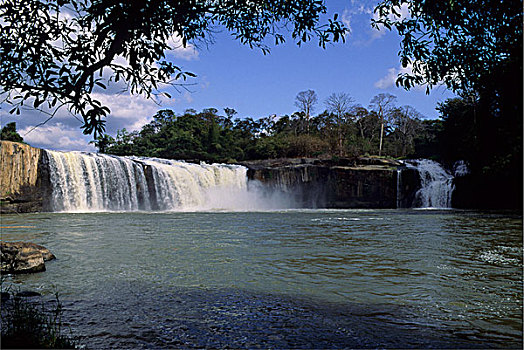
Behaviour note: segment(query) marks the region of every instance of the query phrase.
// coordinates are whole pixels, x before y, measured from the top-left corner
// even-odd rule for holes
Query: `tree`
[[[419,129],[414,138],[414,152],[407,156],[414,158],[431,158],[440,161],[442,160],[442,149],[441,138],[443,126],[443,121],[439,118],[434,120],[422,120],[420,124]]]
[[[376,27],[396,28],[401,38],[401,49],[399,53],[403,67],[412,67],[412,72],[401,74],[396,83],[408,89],[417,84],[427,84],[429,90],[432,86],[443,83],[467,101],[451,103],[449,112],[455,115],[471,118],[471,123],[462,129],[452,130],[454,123],[444,123],[444,133],[461,134],[462,140],[472,140],[477,151],[453,149],[458,153],[469,153],[473,176],[477,176],[478,189],[482,188],[485,194],[477,205],[507,207],[509,203],[517,203],[517,207],[522,207],[522,178],[523,64],[523,21],[522,0],[497,1],[461,0],[430,1],[410,0],[384,0],[375,9],[378,18],[373,22]],[[404,17],[399,16],[399,10],[403,5],[410,15]],[[504,199],[500,193],[515,193],[511,200]],[[457,128],[468,118],[455,118]],[[501,184],[507,188],[502,191]]]
[[[317,36],[320,47],[325,47],[326,43],[344,40],[347,30],[337,16],[325,23],[320,23],[320,16],[327,12],[326,6],[319,0],[299,1],[278,0],[259,2],[237,1],[188,1],[151,0],[137,1],[39,0],[5,0],[0,3],[0,94],[6,95],[6,101],[14,106],[10,111],[19,114],[22,106],[29,103],[53,115],[61,106],[82,117],[84,133],[96,136],[104,131],[104,119],[111,111],[95,98],[96,89],[105,89],[111,83],[120,83],[116,87],[151,98],[163,92],[162,88],[170,85],[177,87],[188,77],[195,76],[166,60],[166,53],[175,46],[169,40],[185,47],[188,43],[211,42],[213,32],[221,25],[243,44],[268,52],[267,38],[272,38],[276,44],[284,43],[286,31],[298,45]]]
[[[441,132],[441,147],[443,152],[443,156],[446,161],[453,162],[459,160],[471,160],[474,165],[478,164],[477,159],[486,156],[480,152],[480,146],[478,142],[475,118],[474,103],[471,103],[464,99],[460,98],[452,98],[440,103],[437,108],[440,113],[440,117],[443,122],[443,129]]]
[[[109,148],[113,145],[115,141],[114,138],[107,134],[101,134],[103,135],[98,135],[98,136],[94,141],[90,141],[89,143],[94,145],[98,150],[99,153],[106,153]]]
[[[306,132],[309,133],[309,122],[311,114],[314,110],[316,105],[318,102],[318,98],[316,92],[312,90],[305,90],[307,91],[302,91],[298,93],[295,99],[295,106],[299,108],[300,111],[304,113],[305,118],[306,122]]]
[[[485,77],[495,72],[500,72],[502,67],[516,72],[521,71],[522,63],[522,1],[518,0],[501,1],[497,0],[456,0],[434,1],[408,0],[383,0],[375,9],[377,18],[371,22],[377,28],[396,28],[401,38],[401,49],[399,53],[403,68],[413,66],[413,72],[400,74],[396,84],[409,88],[418,84],[428,84],[428,89],[443,82],[452,90],[464,92],[483,88],[486,82]],[[400,15],[401,8],[407,9],[409,14],[406,18]]]
[[[239,113],[235,110],[235,109],[227,107],[223,109],[225,110],[224,111],[229,119],[231,119],[237,114]]]
[[[365,119],[369,114],[368,110],[363,107],[359,105],[356,105],[354,109],[354,116],[359,132],[361,138],[363,139],[366,137],[365,134],[367,130],[367,126],[365,122],[364,124]]]
[[[405,157],[406,155],[414,152],[414,139],[421,127],[420,122],[422,115],[411,106],[406,105],[392,111],[391,120],[392,126],[394,130],[393,134],[400,146],[400,151],[397,151],[397,156]]]
[[[16,122],[12,122],[8,123],[1,129],[0,134],[0,140],[10,141],[15,142],[23,143],[23,139],[21,135],[16,131]]]
[[[333,93],[329,96],[325,102],[326,107],[329,112],[335,115],[338,134],[338,145],[339,155],[342,155],[343,145],[343,133],[342,128],[344,124],[345,119],[354,108],[354,103],[355,101],[349,94],[341,92],[343,93]]]
[[[372,98],[370,104],[370,108],[376,112],[378,116],[381,126],[380,131],[379,152],[379,156],[381,156],[382,150],[384,130],[384,127],[387,122],[387,118],[389,118],[390,114],[394,108],[394,104],[397,97],[388,93],[380,93]]]

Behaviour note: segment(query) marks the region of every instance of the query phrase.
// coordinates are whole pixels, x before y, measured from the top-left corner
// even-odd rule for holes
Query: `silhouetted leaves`
[[[0,3],[0,87],[0,93],[7,94],[7,102],[16,105],[11,111],[18,113],[24,101],[34,99],[33,107],[43,109],[52,114],[63,106],[83,118],[84,133],[96,136],[104,132],[104,119],[111,111],[93,97],[92,93],[109,87],[109,83],[118,83],[117,88],[152,99],[158,91],[170,86],[183,87],[184,82],[195,75],[166,60],[166,54],[170,49],[169,40],[179,41],[185,48],[189,43],[210,42],[217,26],[225,27],[239,42],[267,53],[266,38],[273,37],[276,45],[285,42],[287,32],[298,45],[316,36],[323,48],[327,42],[343,41],[347,29],[336,19],[321,25],[319,17],[327,12],[324,2],[316,0],[304,1],[277,0],[260,2],[228,1],[185,1],[149,0],[139,1],[7,0]]]

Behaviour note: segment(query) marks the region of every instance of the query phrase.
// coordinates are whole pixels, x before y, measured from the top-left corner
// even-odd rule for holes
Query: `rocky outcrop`
[[[309,158],[260,160],[240,163],[248,168],[247,177],[252,180],[258,180],[268,187],[280,191],[284,191],[297,206],[309,208],[386,208],[411,207],[416,191],[421,186],[417,171],[407,168],[398,161],[372,157],[324,159]],[[51,211],[52,186],[49,175],[52,161],[48,152],[22,144],[1,140],[0,213]],[[143,170],[147,187],[137,186],[138,203],[146,202],[144,193],[149,193],[152,210],[158,210],[153,170],[146,162],[134,160]]]
[[[399,172],[397,174],[399,177],[397,185],[398,186],[397,191],[398,195],[397,200],[397,208],[409,208],[413,207],[416,201],[416,192],[420,189],[421,185],[420,176],[418,171],[412,168],[401,167]]]
[[[399,161],[369,157],[361,158],[329,160],[309,159],[282,159],[247,162],[241,164],[249,168],[248,177],[252,180],[258,180],[267,186],[287,192],[299,206],[307,207],[344,208],[392,208],[409,206],[419,185],[417,174],[406,169]],[[402,178],[397,179],[400,173]]]
[[[42,210],[44,194],[42,190],[42,183],[41,168],[43,153],[40,149],[24,144],[7,141],[0,141],[0,148],[0,211],[1,213],[24,212],[34,212]]]
[[[4,274],[8,273],[11,274],[32,273],[45,271],[45,261],[53,260],[55,257],[47,248],[33,243],[25,242],[1,242],[1,273]]]
[[[332,189],[329,193],[327,200],[327,207],[338,208],[396,208],[396,177],[397,175],[396,168],[391,169],[389,166],[378,166],[367,166],[345,167],[337,166],[331,168],[332,175],[329,182]]]

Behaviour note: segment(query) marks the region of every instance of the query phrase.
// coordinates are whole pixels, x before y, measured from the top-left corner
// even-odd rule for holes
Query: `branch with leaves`
[[[126,91],[151,98],[160,93],[170,97],[164,90],[168,87],[184,87],[186,79],[196,76],[169,61],[167,55],[172,48],[169,40],[178,41],[185,47],[190,43],[211,41],[213,32],[223,27],[243,44],[269,52],[267,38],[273,38],[276,45],[285,42],[285,33],[290,33],[292,39],[299,45],[317,36],[321,48],[331,42],[343,41],[347,30],[336,16],[324,24],[320,24],[320,15],[327,12],[323,0],[293,1],[280,0],[259,2],[245,1],[197,1],[148,0],[140,1],[5,0],[0,5],[0,92],[11,105],[11,113],[20,113],[20,108],[28,104],[37,109],[55,111],[63,107],[83,119],[84,134],[93,134],[95,138],[105,130],[105,119],[111,111],[93,96],[93,92],[105,90],[110,83],[123,84]]]

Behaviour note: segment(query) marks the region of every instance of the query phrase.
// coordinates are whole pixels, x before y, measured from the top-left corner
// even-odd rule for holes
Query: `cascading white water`
[[[453,180],[453,176],[438,163],[434,161],[426,159],[420,159],[418,160],[414,160],[406,161],[406,165],[417,170],[419,174],[421,182],[421,187],[416,194],[416,200],[419,207],[426,208],[451,208],[451,196],[454,189]]]
[[[470,172],[469,167],[467,162],[463,160],[458,160],[460,161],[456,161],[453,166],[453,173],[454,177],[461,177],[469,174]]]
[[[52,190],[51,206],[54,211],[120,210],[137,210],[142,209],[147,210],[151,208],[146,178],[142,167],[135,161],[122,157],[75,152],[46,151],[49,165],[49,173]]]
[[[229,210],[278,209],[291,207],[292,203],[275,193],[269,194],[254,182],[248,185],[247,168],[239,165],[213,164],[195,164],[155,158],[129,157],[121,157],[89,153],[46,151],[47,155],[52,193],[50,200],[51,209],[55,211],[100,211],[109,210],[123,211],[146,210],[211,210],[222,209]]]
[[[200,209],[211,206],[213,201],[218,209],[225,209],[213,199],[214,190],[220,189],[226,192],[247,191],[247,186],[246,167],[235,165],[213,164],[214,165],[202,164],[194,164],[177,161],[153,158],[140,158],[143,162],[151,167],[154,181],[154,191],[156,195],[158,209],[163,210],[186,209]]]

